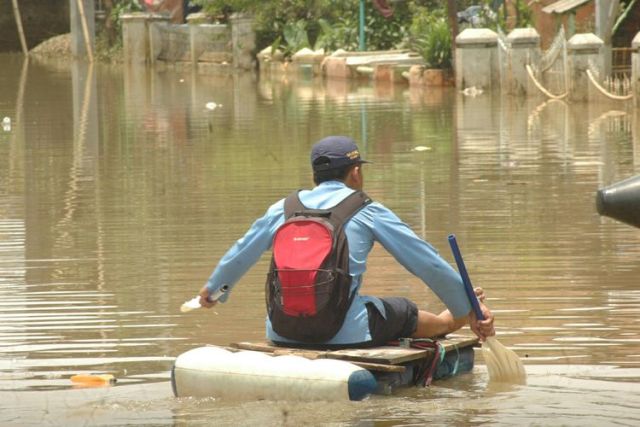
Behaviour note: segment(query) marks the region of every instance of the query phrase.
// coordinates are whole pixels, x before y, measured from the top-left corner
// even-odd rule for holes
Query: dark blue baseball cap
[[[361,158],[358,148],[353,139],[345,136],[328,136],[317,142],[312,148],[310,157],[313,170],[317,172],[325,170],[340,168],[346,166],[363,163],[370,163]]]

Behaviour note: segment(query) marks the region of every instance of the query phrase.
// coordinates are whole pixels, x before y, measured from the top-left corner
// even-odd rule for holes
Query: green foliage
[[[256,43],[258,51],[267,46],[279,48],[288,56],[305,46],[332,51],[338,49],[357,50],[359,46],[359,0],[196,0],[206,12],[224,21],[231,14],[237,12],[252,13],[255,19]],[[385,50],[411,47],[423,56],[429,67],[438,68],[450,68],[452,63],[452,41],[447,16],[447,2],[432,0],[411,0],[392,2],[394,14],[390,19],[385,18],[372,6],[372,2],[367,0],[365,29],[366,45],[367,50]],[[469,6],[480,3],[484,6],[482,16],[487,26],[494,29],[505,28],[504,0],[458,0],[457,4],[460,11]],[[525,0],[516,0],[514,4],[516,11],[516,27],[531,26],[531,10]]]
[[[253,14],[255,19],[256,41],[258,50],[271,45],[277,45],[289,54],[298,46],[304,47],[305,39],[300,32],[303,20],[308,46],[330,50],[341,48],[351,50],[357,49],[359,42],[359,0],[197,0],[205,12],[224,21],[231,13],[243,11]],[[407,23],[411,21],[411,16],[407,2],[394,3],[394,16],[390,19],[386,19],[371,6],[371,2],[367,1],[365,29],[368,50],[390,49],[405,46],[408,40],[408,32]]]
[[[253,0],[194,0],[193,4],[202,6],[204,11],[211,16],[218,17],[225,19],[231,14],[237,12],[252,12],[258,6],[260,2]]]
[[[401,48],[407,47],[409,42],[409,26],[411,22],[411,13],[408,2],[402,2],[392,3],[394,14],[391,18],[385,18],[373,8],[369,6],[371,2],[367,2],[366,24],[366,32],[367,50],[383,50]]]
[[[113,0],[111,9],[106,9],[107,12],[105,25],[96,35],[96,56],[100,61],[109,62],[119,59],[122,48],[122,26],[121,15],[131,12],[141,11],[143,10],[138,1],[134,0]]]
[[[305,20],[300,20],[294,23],[286,24],[283,29],[283,35],[286,42],[288,46],[290,46],[297,51],[301,49],[310,47],[306,26],[308,25]]]
[[[481,15],[484,23],[484,27],[489,28],[496,31],[499,30],[505,31],[507,27],[507,13],[504,1],[490,0],[484,0],[484,6]],[[515,0],[514,4],[515,12],[515,19],[512,23],[513,28],[524,28],[533,26],[533,16],[531,8],[526,0]]]
[[[282,32],[282,36],[278,36],[272,45],[273,51],[280,50],[284,53],[285,56],[289,56],[303,48],[310,48],[311,46],[309,42],[307,31],[307,22],[303,20],[299,20],[293,23],[289,23],[285,24]]]
[[[113,6],[109,15],[109,19],[113,22],[118,31],[117,30],[118,34],[121,34],[121,29],[122,25],[121,20],[121,15],[131,12],[141,11],[143,10],[138,1],[134,0],[121,0],[119,1],[114,1]]]
[[[414,10],[411,26],[411,47],[423,57],[428,67],[442,69],[450,68],[452,61],[452,52],[451,33],[446,16],[446,11],[441,9],[433,11],[417,6]]]
[[[331,23],[325,19],[319,19],[318,23],[320,28],[320,32],[314,44],[314,49],[323,49],[327,51],[333,51],[339,48],[347,50],[358,50],[359,42],[358,26],[353,24],[353,19],[342,17],[335,22]]]
[[[516,11],[517,15],[516,18],[516,22],[514,28],[518,28],[533,27],[534,25],[533,18],[533,14],[532,10],[527,1],[521,0],[516,0]]]
[[[338,49],[357,50],[359,46],[359,0],[191,0],[195,4],[201,5],[206,13],[224,23],[232,13],[249,13],[255,18],[256,49],[261,50],[268,46],[279,48],[288,56],[305,47],[333,51]],[[373,6],[371,0],[365,2],[366,10],[365,33],[367,50],[381,50],[411,48],[420,53],[430,67],[447,68],[451,67],[451,37],[447,17],[447,2],[436,0],[408,0],[391,2],[394,12],[391,18],[384,18]],[[478,3],[484,6],[482,15],[488,28],[505,28],[504,0],[457,0],[458,11]],[[119,39],[109,38],[106,47],[122,45],[120,14],[141,9],[138,0],[115,0],[108,17]],[[516,0],[514,4],[516,11],[516,27],[531,26],[531,10],[526,0]]]

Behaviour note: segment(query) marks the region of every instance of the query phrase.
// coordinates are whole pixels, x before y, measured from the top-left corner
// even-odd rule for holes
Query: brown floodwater
[[[409,91],[405,86],[359,84],[291,76],[260,79],[253,75],[207,76],[184,70],[158,70],[100,65],[0,55],[0,117],[12,120],[0,133],[0,425],[426,425],[638,425],[640,418],[640,230],[596,214],[595,190],[640,172],[640,110],[622,102],[581,104],[507,98],[493,93],[467,98],[452,88]],[[474,284],[484,287],[496,318],[498,339],[525,360],[528,385],[500,388],[490,385],[480,351],[474,371],[423,389],[414,388],[356,403],[230,401],[173,397],[168,376],[175,356],[197,346],[261,339],[264,335],[264,283],[267,255],[241,280],[228,301],[212,310],[180,313],[179,306],[198,292],[222,254],[269,205],[294,189],[310,186],[308,151],[314,141],[329,134],[347,134],[359,141],[364,155],[375,163],[365,167],[365,188],[371,196],[389,206],[454,264],[445,237],[455,232]],[[363,291],[370,294],[409,296],[426,309],[441,310],[442,303],[380,248],[373,249]],[[113,387],[77,388],[69,379],[71,374],[111,373],[119,380]]]

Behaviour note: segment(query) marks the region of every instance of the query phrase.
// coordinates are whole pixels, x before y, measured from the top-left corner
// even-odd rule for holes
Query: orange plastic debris
[[[111,374],[89,375],[84,375],[74,375],[70,377],[70,380],[75,383],[87,386],[99,386],[112,384],[116,382],[116,378]]]

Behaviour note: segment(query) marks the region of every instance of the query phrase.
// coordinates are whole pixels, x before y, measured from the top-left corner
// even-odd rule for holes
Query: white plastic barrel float
[[[310,360],[296,355],[286,355],[274,356],[261,352],[246,350],[234,352],[215,346],[206,346],[190,350],[177,357],[172,372],[172,384],[175,397],[218,397],[235,399],[307,401],[312,400],[334,401],[339,400],[361,400],[376,391],[377,382],[372,373],[365,369],[345,361],[326,359]]]

